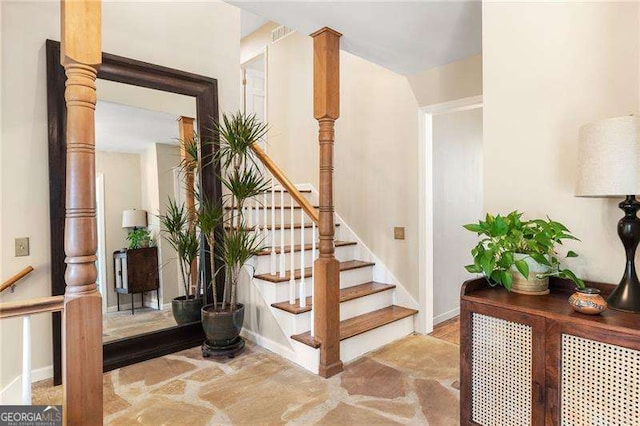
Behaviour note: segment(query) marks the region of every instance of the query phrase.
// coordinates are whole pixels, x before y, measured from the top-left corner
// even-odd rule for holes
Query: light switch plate
[[[394,238],[400,240],[404,240],[405,238],[405,228],[403,227],[394,227]]]
[[[18,257],[25,256],[29,256],[29,239],[28,237],[24,237],[22,238],[16,238],[15,241],[15,256]]]

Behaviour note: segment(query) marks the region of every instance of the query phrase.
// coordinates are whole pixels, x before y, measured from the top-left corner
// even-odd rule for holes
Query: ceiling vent
[[[274,43],[284,38],[288,35],[294,32],[293,30],[283,25],[282,25],[272,30],[271,35],[272,43]]]

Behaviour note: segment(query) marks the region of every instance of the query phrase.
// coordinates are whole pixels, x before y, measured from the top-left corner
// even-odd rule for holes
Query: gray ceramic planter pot
[[[198,298],[191,298],[187,299],[184,295],[176,298],[172,302],[172,312],[175,320],[178,325],[182,325],[201,321],[200,320],[200,311],[204,303],[202,297]]]
[[[225,347],[234,344],[237,340],[242,329],[244,318],[244,304],[237,304],[237,308],[234,312],[226,311],[222,312],[213,310],[213,303],[205,306],[201,309],[202,325],[206,335],[208,344],[213,347]]]

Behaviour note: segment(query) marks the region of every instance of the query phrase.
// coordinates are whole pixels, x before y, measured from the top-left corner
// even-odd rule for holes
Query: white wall
[[[2,244],[0,271],[3,278],[30,264],[36,269],[21,285],[16,292],[1,295],[2,302],[50,295],[50,270],[47,126],[45,39],[60,39],[59,2],[1,2],[2,108],[2,125],[1,194],[3,207],[1,220]],[[241,99],[239,63],[240,18],[238,8],[219,2],[139,2],[103,2],[103,51],[217,78],[221,110],[232,111],[239,109]],[[21,326],[19,320],[3,320],[0,324],[0,390],[15,378],[20,370]],[[33,352],[33,368],[37,369],[51,365],[51,332],[50,315],[35,316],[32,325],[33,340],[40,349]],[[13,238],[31,236],[31,256],[13,258]]]
[[[107,276],[106,288],[107,292],[107,306],[117,306],[117,301],[114,286],[114,275],[113,252],[128,246],[127,235],[127,229],[122,228],[122,211],[130,209],[142,209],[140,154],[114,152],[96,151],[96,173],[104,173],[104,209],[105,231],[105,260]],[[130,296],[121,297],[121,303],[129,303]]]
[[[334,195],[336,210],[362,240],[383,262],[415,298],[418,294],[416,254],[417,250],[417,104],[410,86],[406,78],[348,53],[341,51],[341,115],[336,124]],[[295,33],[269,46],[268,79],[269,154],[293,182],[318,184],[318,161],[317,122],[313,117],[313,50],[311,37]],[[243,58],[260,49],[255,39],[259,33],[243,39]],[[393,240],[393,226],[406,227],[406,240]],[[268,42],[268,31],[261,31],[264,37],[262,47]]]
[[[433,199],[433,300],[434,322],[438,323],[458,314],[460,287],[461,283],[470,278],[463,265],[470,263],[470,252],[477,240],[476,236],[462,228],[463,224],[476,222],[482,213],[483,204],[482,187],[482,108],[433,115],[432,122],[433,183],[432,187]]]
[[[638,3],[599,2],[569,3],[550,2],[530,3],[515,2],[503,3],[487,2],[483,8],[484,164],[484,209],[496,213],[520,209],[530,217],[547,215],[566,224],[583,242],[568,246],[582,255],[572,263],[580,274],[589,279],[617,283],[623,273],[624,257],[622,246],[616,233],[616,225],[623,213],[615,206],[620,200],[582,199],[573,196],[576,176],[578,129],[581,125],[595,120],[639,112],[639,22]]]
[[[482,95],[482,55],[477,55],[472,57],[441,66],[432,68],[407,76],[417,101],[420,106],[432,105],[463,98]]]
[[[166,209],[169,197],[176,200],[176,195],[174,192],[174,178],[173,169],[179,166],[180,162],[180,147],[163,144],[155,144],[157,171],[155,179],[158,183],[157,200],[158,198],[158,208],[153,210],[150,220],[151,228],[157,237],[158,248],[159,252],[161,286],[162,290],[161,295],[163,304],[171,303],[172,299],[180,295],[180,291],[182,284],[178,275],[177,258],[177,254],[167,241],[162,238],[160,234],[160,225],[158,215],[162,215],[166,214]]]

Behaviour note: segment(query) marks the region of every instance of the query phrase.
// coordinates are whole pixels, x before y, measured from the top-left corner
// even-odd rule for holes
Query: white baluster
[[[31,405],[31,331],[30,333],[31,318],[30,314],[23,317],[23,334],[22,367],[22,405]]]
[[[300,220],[301,226],[301,235],[300,242],[301,246],[300,255],[300,268],[302,273],[300,282],[299,287],[299,304],[300,308],[304,308],[306,305],[306,295],[305,270],[305,211],[301,208]]]
[[[314,304],[314,297],[315,275],[315,271],[316,249],[316,237],[317,239],[316,230],[316,223],[312,219],[312,249],[311,272],[311,304],[312,308],[310,318],[311,316],[311,324],[310,333],[312,337],[314,334],[314,317],[315,313]]]
[[[268,196],[266,190],[263,194],[262,207],[263,218],[262,223],[262,229],[263,231],[262,240],[265,245],[268,243],[268,215],[267,204]],[[265,168],[265,173],[267,173],[266,170]]]
[[[280,233],[280,251],[279,260],[280,258],[279,267],[280,265],[279,277],[285,277],[286,273],[285,262],[285,248],[284,225],[285,212],[284,199],[284,189],[280,189],[280,225],[279,229]]]
[[[292,199],[290,194],[290,235],[290,275],[289,302],[291,305],[295,304],[295,296],[296,292],[295,283],[295,252],[294,248],[295,244],[295,236],[294,221],[295,223],[294,210],[295,206]],[[302,271],[302,275],[304,275],[304,271]]]
[[[270,271],[271,275],[276,275],[276,256],[275,225],[275,217],[276,213],[275,202],[275,193],[274,180],[272,176],[271,183],[271,243],[270,266]]]
[[[252,220],[253,224],[258,232],[259,232],[261,228],[260,225],[259,206],[258,199],[257,197],[253,197],[251,203],[252,208],[251,212]]]

